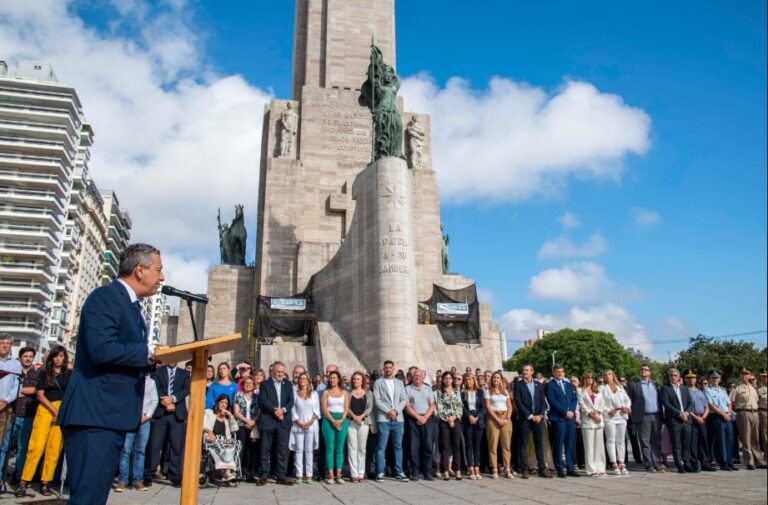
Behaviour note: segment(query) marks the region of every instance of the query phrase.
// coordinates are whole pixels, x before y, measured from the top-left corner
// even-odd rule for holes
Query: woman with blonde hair
[[[514,478],[511,469],[511,441],[513,428],[511,419],[513,410],[512,401],[512,396],[509,391],[506,381],[501,373],[497,371],[492,374],[488,390],[488,396],[485,400],[486,408],[486,433],[488,445],[489,461],[492,473],[492,478],[498,479],[497,451],[500,442],[501,443],[502,463],[505,470],[505,477],[510,479]]]
[[[365,476],[366,446],[371,424],[370,415],[372,411],[374,402],[372,393],[367,390],[367,380],[362,371],[355,371],[352,375],[350,381],[351,389],[349,393],[349,425],[347,439],[348,456],[351,479],[353,483],[363,482]]]
[[[312,484],[314,452],[319,446],[318,421],[321,417],[318,395],[313,389],[309,377],[306,373],[301,373],[298,378],[297,390],[291,415],[293,422],[291,429],[289,441],[289,450],[294,451],[294,461],[297,483],[303,482],[307,484]]]
[[[604,371],[604,385],[600,387],[604,402],[603,416],[605,425],[604,430],[607,451],[614,475],[625,475],[629,473],[625,466],[626,443],[626,432],[628,415],[631,411],[631,401],[627,393],[619,383],[614,372],[609,369]]]
[[[578,390],[578,401],[581,415],[582,431],[584,446],[586,471],[588,476],[595,477],[606,476],[605,469],[605,459],[603,413],[605,407],[603,397],[592,372],[587,371],[582,375],[581,386]]]

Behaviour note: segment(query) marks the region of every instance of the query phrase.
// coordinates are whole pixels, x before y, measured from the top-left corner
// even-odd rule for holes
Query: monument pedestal
[[[214,357],[214,362],[228,361],[231,366],[246,358],[247,350],[248,320],[251,315],[253,299],[254,268],[248,266],[222,265],[213,266],[209,271],[208,282],[208,290],[209,302],[205,308],[204,328],[198,325],[198,332],[205,338],[221,335],[239,334],[243,335],[242,341],[238,347],[226,353],[221,354]]]

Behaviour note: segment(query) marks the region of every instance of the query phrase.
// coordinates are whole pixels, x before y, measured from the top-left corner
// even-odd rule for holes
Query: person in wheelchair
[[[214,470],[221,473],[221,480],[225,482],[231,481],[237,478],[240,467],[240,453],[241,445],[235,434],[238,429],[238,425],[234,416],[229,410],[230,404],[228,394],[221,394],[216,398],[212,409],[205,409],[203,424],[203,448],[210,456],[214,463]]]

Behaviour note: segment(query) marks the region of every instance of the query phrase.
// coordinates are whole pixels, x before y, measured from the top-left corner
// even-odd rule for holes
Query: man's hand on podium
[[[170,346],[164,345],[157,345],[154,347],[154,351],[150,351],[149,355],[148,356],[148,365],[153,366],[159,361],[155,355],[155,351],[166,349]]]

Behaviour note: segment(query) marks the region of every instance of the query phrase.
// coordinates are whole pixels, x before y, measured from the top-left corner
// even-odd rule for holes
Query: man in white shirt
[[[149,438],[151,426],[150,422],[159,402],[159,398],[155,382],[148,373],[145,377],[145,383],[141,422],[137,432],[127,432],[120,458],[118,480],[114,492],[123,492],[129,480],[129,465],[132,455],[134,460],[130,474],[133,478],[133,488],[138,491],[146,491],[147,487],[143,482],[145,451]]]
[[[12,340],[11,336],[5,332],[0,335],[0,370],[9,373],[0,380],[0,440],[4,439],[5,431],[9,424],[13,411],[12,405],[19,393],[20,380],[22,376],[22,370],[21,363],[11,355]]]

